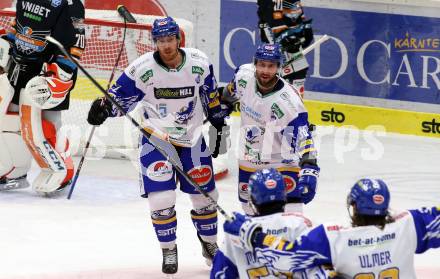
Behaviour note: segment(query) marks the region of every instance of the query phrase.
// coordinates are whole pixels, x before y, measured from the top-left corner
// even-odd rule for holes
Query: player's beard
[[[177,67],[180,63],[179,54],[179,50],[178,45],[175,49],[170,47],[171,48],[166,48],[161,51],[160,54],[161,57],[163,61],[166,65],[172,67],[170,68]]]
[[[271,79],[263,78],[263,79],[256,75],[256,79],[258,87],[264,91],[270,91],[273,89],[279,78],[277,75],[273,76]]]

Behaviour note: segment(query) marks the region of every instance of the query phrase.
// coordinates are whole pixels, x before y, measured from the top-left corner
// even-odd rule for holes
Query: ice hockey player
[[[257,0],[258,9],[257,12],[259,20],[258,24],[260,31],[260,35],[262,42],[271,43],[275,42],[281,44],[282,50],[285,56],[284,62],[284,66],[282,70],[282,76],[292,84],[297,87],[302,97],[304,90],[304,85],[306,76],[308,69],[308,65],[307,61],[301,51],[308,47],[313,40],[312,20],[305,17],[301,2],[300,0]]]
[[[381,179],[361,179],[352,187],[347,199],[347,204],[352,222],[352,227],[346,228],[333,224],[325,224],[317,226],[294,242],[285,241],[277,237],[262,232],[262,225],[239,217],[233,222],[225,224],[225,230],[235,235],[239,234],[241,243],[249,250],[253,250],[262,264],[270,265],[281,271],[292,271],[324,264],[332,264],[339,278],[416,278],[414,266],[414,254],[424,253],[427,249],[440,247],[440,207],[426,208],[405,211],[391,217],[389,210],[390,193],[386,184]]]
[[[213,67],[204,53],[196,49],[180,47],[179,25],[170,17],[154,20],[152,31],[152,35],[157,47],[156,51],[144,54],[129,65],[109,92],[127,112],[139,102],[144,112],[144,128],[164,141],[160,141],[153,137],[142,137],[140,144],[141,186],[144,192],[143,197],[148,197],[153,225],[163,253],[162,271],[166,274],[173,274],[177,272],[178,264],[176,238],[177,221],[175,208],[176,198],[176,178],[180,183],[180,190],[190,195],[193,207],[191,214],[193,223],[197,230],[197,235],[202,245],[203,256],[211,261],[218,247],[216,243],[217,231],[217,212],[214,206],[178,173],[171,164],[151,143],[161,146],[181,163],[181,167],[197,182],[200,187],[217,201],[218,195],[213,177],[212,159],[201,132],[205,110],[210,123],[220,131],[225,124],[224,119],[226,111],[222,110],[218,97],[216,80],[213,71]],[[96,99],[89,110],[88,122],[93,125],[101,125],[106,118],[121,115],[108,99]]]
[[[285,185],[283,177],[277,170],[272,168],[257,171],[250,177],[248,190],[250,195],[249,205],[255,213],[253,219],[262,225],[262,231],[270,235],[275,235],[283,238],[289,241],[293,241],[312,226],[312,222],[298,212],[284,213],[284,208],[286,201],[286,196]],[[229,234],[225,234],[225,238],[222,246],[217,253],[214,259],[211,275],[211,279],[220,279],[255,278],[257,275],[266,278],[284,278],[281,273],[269,267],[270,266],[261,265],[255,257],[253,252],[244,250],[241,246],[239,240],[234,236]],[[283,274],[288,278],[327,278],[327,271],[320,267],[293,274]]]
[[[42,171],[33,182],[33,187],[37,192],[52,193],[68,186],[75,170],[68,149],[68,138],[59,134],[61,124],[61,111],[69,109],[70,94],[76,79],[77,67],[70,61],[53,45],[46,41],[46,36],[50,35],[62,43],[65,48],[75,57],[79,59],[85,47],[84,28],[82,22],[84,18],[84,6],[80,0],[25,0],[17,0],[16,5],[16,17],[7,30],[0,31],[0,111],[0,190],[23,188],[29,186],[26,176],[33,156]]]
[[[239,199],[242,203],[243,209],[247,214],[253,214],[248,205],[249,196],[247,190],[249,177],[257,170],[274,167],[283,174],[286,183],[287,199],[286,211],[299,211],[298,203],[309,203],[314,197],[320,169],[317,164],[317,152],[314,146],[313,138],[308,129],[308,114],[298,91],[285,80],[278,75],[281,62],[281,54],[279,44],[261,44],[257,49],[254,58],[254,63],[241,65],[236,71],[233,79],[224,89],[222,93],[222,103],[232,107],[240,101],[241,123],[239,155],[239,183],[238,187]]]

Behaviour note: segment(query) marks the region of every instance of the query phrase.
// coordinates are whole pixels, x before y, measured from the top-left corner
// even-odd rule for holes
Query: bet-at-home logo
[[[152,77],[153,77],[153,72],[150,68],[150,70],[148,70],[140,77],[141,81],[145,83]]]
[[[190,87],[172,88],[154,88],[154,94],[156,99],[179,99],[183,98],[192,97],[194,96],[195,89],[194,85]]]
[[[201,67],[197,66],[192,66],[192,73],[195,74],[203,75],[204,71]]]

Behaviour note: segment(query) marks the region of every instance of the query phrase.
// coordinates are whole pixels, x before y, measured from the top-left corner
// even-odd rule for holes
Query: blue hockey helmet
[[[276,169],[270,168],[257,171],[250,177],[248,185],[248,189],[252,202],[256,205],[261,205],[266,203],[278,201],[281,202],[286,202],[286,196],[285,185],[283,177]]]
[[[280,46],[277,44],[263,44],[258,46],[254,57],[255,63],[257,59],[258,60],[263,60],[275,62],[281,64],[282,57],[281,52]]]
[[[383,216],[387,215],[390,199],[390,194],[387,186],[383,180],[379,179],[371,179],[365,178],[358,181],[351,189],[349,194],[347,198],[347,202],[348,206],[355,205],[357,213],[361,215],[379,216]]]
[[[171,17],[165,17],[167,18],[162,18],[154,20],[152,30],[152,34],[153,40],[157,40],[157,38],[166,36],[170,36],[175,35],[179,40],[180,34],[179,27],[175,20]]]

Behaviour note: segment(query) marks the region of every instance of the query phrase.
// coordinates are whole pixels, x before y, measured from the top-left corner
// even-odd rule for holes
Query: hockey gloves
[[[103,98],[98,98],[93,102],[89,111],[87,120],[89,124],[97,126],[101,125],[111,114],[112,108],[112,104],[107,99]]]
[[[298,27],[290,28],[282,32],[278,35],[275,42],[280,44],[283,50],[289,53],[297,53],[305,40],[304,37],[304,30],[301,25],[301,27]]]
[[[302,194],[301,197],[304,204],[306,204],[313,200],[314,197],[316,192],[317,183],[317,179],[319,176],[320,168],[316,165],[304,164],[300,172],[300,175],[297,186],[300,190]]]
[[[262,229],[260,223],[253,222],[251,218],[247,218],[246,216],[236,212],[234,212],[233,221],[225,221],[223,226],[225,232],[239,238],[241,244],[244,249],[249,250],[253,250],[253,240],[257,232],[261,232]]]

